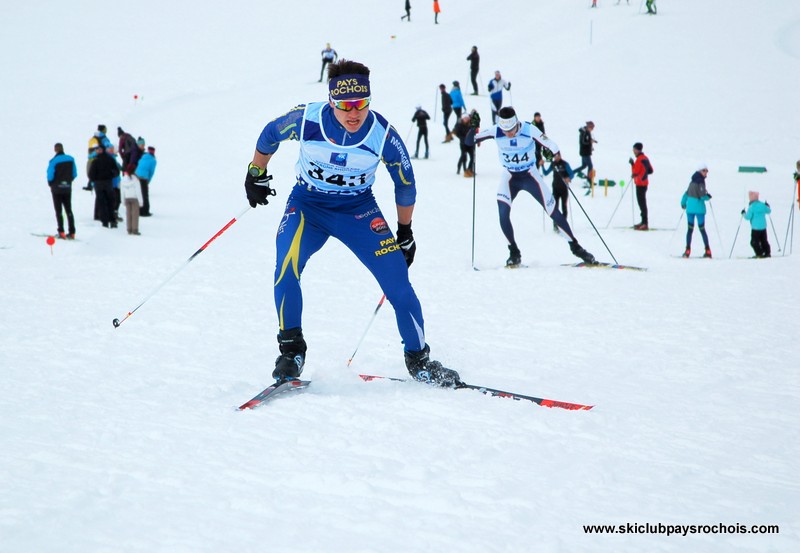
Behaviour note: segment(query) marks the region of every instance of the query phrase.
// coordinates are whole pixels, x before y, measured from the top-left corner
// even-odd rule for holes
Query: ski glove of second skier
[[[413,263],[416,249],[416,245],[410,223],[406,225],[398,223],[398,228],[396,236],[397,238],[397,242],[405,258],[408,267]]]
[[[269,187],[268,183],[273,177],[267,174],[266,169],[257,166],[251,163],[248,168],[248,172],[245,181],[245,185],[246,195],[251,207],[254,208],[258,205],[268,205],[268,196],[273,196],[277,193]]]

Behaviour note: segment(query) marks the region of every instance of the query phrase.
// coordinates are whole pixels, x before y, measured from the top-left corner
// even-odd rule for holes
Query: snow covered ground
[[[539,1],[443,0],[438,26],[428,3],[413,2],[412,23],[400,22],[403,2],[204,2],[72,3],[49,1],[9,4],[0,19],[0,152],[4,152],[0,214],[0,375],[0,552],[214,552],[248,550],[315,552],[800,551],[799,406],[797,327],[799,258],[785,241],[794,192],[791,176],[799,148],[800,3],[794,2],[661,1],[657,17],[641,15],[639,2]],[[414,223],[419,252],[410,274],[423,304],[432,353],[470,383],[597,406],[581,413],[391,381],[361,383],[358,372],[404,376],[401,346],[389,305],[379,312],[351,367],[345,367],[381,295],[377,285],[342,245],[331,242],[311,260],[304,275],[309,390],[248,413],[233,409],[268,384],[276,349],[271,286],[275,232],[293,177],[297,143],[285,144],[270,165],[279,194],[270,206],[251,210],[115,331],[110,322],[133,308],[246,205],[241,181],[264,123],[298,103],[325,99],[317,55],[326,43],[373,69],[374,107],[413,141],[410,119],[418,103],[438,118],[431,126],[431,159],[414,164],[419,188]],[[638,221],[630,193],[617,187],[578,198],[618,262],[648,268],[647,272],[575,269],[561,265],[576,261],[528,195],[515,201],[513,218],[527,270],[501,270],[508,252],[497,222],[494,196],[500,169],[491,142],[478,152],[475,272],[471,266],[472,181],[456,175],[457,144],[444,144],[436,85],[458,79],[469,92],[467,54],[474,43],[482,54],[481,86],[497,68],[514,84],[507,98],[525,118],[538,111],[569,162],[578,166],[577,129],[591,118],[595,123],[597,177],[627,180],[632,143],[642,141],[655,169],[649,194],[651,225],[668,230],[640,233],[620,228]],[[102,228],[92,220],[92,196],[83,190],[86,143],[99,122],[107,125],[113,140],[118,125],[156,146],[159,165],[151,190],[153,217],[141,220],[141,238]],[[80,175],[73,194],[79,241],[48,247],[42,234],[56,230],[44,171],[57,140],[77,159]],[[680,197],[699,162],[707,162],[713,209],[708,225],[714,260],[683,260]],[[773,207],[772,260],[749,260],[749,225],[738,226],[748,190],[757,190]],[[605,262],[612,257],[573,200],[573,225],[584,246]],[[726,527],[719,533],[638,533],[629,525]],[[391,184],[381,171],[375,193],[394,226]],[[736,526],[777,525],[778,534],[729,533]],[[625,534],[587,534],[584,525],[621,525]],[[465,98],[488,120],[488,96]],[[765,174],[739,174],[739,165],[764,165]]]

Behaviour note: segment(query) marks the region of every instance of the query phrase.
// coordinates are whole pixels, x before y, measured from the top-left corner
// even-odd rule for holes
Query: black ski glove
[[[397,242],[405,258],[408,267],[413,263],[416,249],[416,245],[410,223],[406,225],[398,223],[398,229],[396,234]]]
[[[245,185],[246,195],[251,207],[255,208],[259,205],[268,205],[268,196],[273,196],[277,193],[269,187],[268,183],[273,177],[267,174],[265,169],[257,166],[251,163],[248,168],[248,172],[245,181]]]
[[[745,215],[746,214],[746,210],[744,209],[741,210],[741,215]]]

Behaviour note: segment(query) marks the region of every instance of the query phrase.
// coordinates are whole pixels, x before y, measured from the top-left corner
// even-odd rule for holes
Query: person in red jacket
[[[433,0],[433,9],[435,16],[435,24],[438,24],[438,16],[441,10],[439,4],[438,0]]]
[[[628,159],[632,167],[632,178],[636,187],[636,193],[637,201],[641,214],[641,222],[633,227],[636,230],[648,230],[648,211],[646,199],[646,195],[649,182],[648,176],[653,173],[653,169],[649,159],[643,152],[643,147],[642,143],[638,142],[633,145],[633,151],[635,158]]]

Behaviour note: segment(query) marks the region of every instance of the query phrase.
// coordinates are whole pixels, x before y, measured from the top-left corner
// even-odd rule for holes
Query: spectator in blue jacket
[[[768,241],[767,222],[766,216],[771,213],[771,209],[768,203],[759,201],[759,193],[754,191],[749,191],[749,205],[746,211],[742,209],[742,214],[746,220],[750,221],[751,225],[751,245],[757,258],[771,257],[771,249]]]
[[[139,179],[141,186],[142,204],[139,216],[144,217],[151,216],[149,197],[149,184],[153,179],[157,163],[155,156],[155,148],[151,146],[143,153],[138,162],[135,172],[136,177]],[[144,143],[140,147],[144,149]]]
[[[77,168],[73,157],[65,154],[61,142],[54,145],[55,156],[50,160],[47,171],[47,180],[51,190],[57,223],[57,230],[59,238],[74,239],[76,230],[71,204],[72,183],[77,177]],[[68,224],[68,234],[65,233],[63,215],[62,211],[66,213]]]
[[[691,252],[691,243],[694,226],[696,220],[702,237],[705,248],[704,258],[712,258],[709,241],[705,228],[705,220],[706,208],[705,203],[711,199],[711,195],[707,193],[705,181],[708,174],[708,168],[706,164],[701,164],[698,169],[692,176],[691,181],[687,190],[684,194],[681,200],[681,207],[686,210],[688,228],[686,238],[686,247],[683,257],[688,258]]]
[[[452,101],[452,107],[455,113],[457,121],[461,119],[462,112],[465,108],[465,105],[459,81],[452,81],[452,88],[449,94],[450,94]]]

